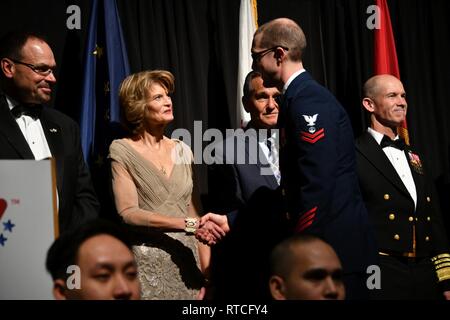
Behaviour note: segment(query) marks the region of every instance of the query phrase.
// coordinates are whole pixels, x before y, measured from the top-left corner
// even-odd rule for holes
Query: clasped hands
[[[229,228],[227,216],[213,213],[207,213],[199,219],[199,226],[195,233],[196,239],[205,244],[210,245],[208,246],[214,245],[220,240],[229,232],[230,228]]]

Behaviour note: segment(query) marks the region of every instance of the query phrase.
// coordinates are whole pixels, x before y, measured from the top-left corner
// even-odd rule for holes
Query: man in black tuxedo
[[[59,228],[60,233],[67,231],[98,215],[99,205],[90,178],[89,172],[83,158],[80,143],[79,129],[76,123],[64,114],[42,105],[50,101],[52,88],[56,81],[54,73],[56,65],[52,50],[42,37],[29,33],[8,33],[0,41],[0,61],[1,65],[0,84],[0,159],[32,159],[39,160],[53,157],[56,161]]]
[[[370,115],[370,128],[356,141],[358,174],[362,194],[377,236],[381,273],[381,290],[370,290],[373,299],[429,299],[442,298],[442,291],[446,298],[450,299],[450,257],[447,240],[441,216],[433,190],[432,182],[426,175],[423,165],[418,154],[397,135],[397,130],[406,116],[407,106],[403,85],[396,77],[389,75],[379,75],[371,78],[364,84],[362,105]]]
[[[368,266],[377,261],[373,234],[369,224],[368,214],[361,197],[356,172],[356,161],[353,132],[349,118],[343,107],[329,91],[317,83],[303,67],[302,56],[306,47],[306,37],[298,24],[288,18],[278,18],[259,27],[254,36],[252,46],[253,69],[261,72],[265,86],[275,86],[284,93],[278,123],[280,130],[280,158],[282,178],[282,186],[285,191],[288,211],[296,233],[308,233],[321,237],[331,245],[338,255],[342,263],[347,299],[365,299],[368,295],[366,284],[366,271]]]
[[[241,130],[216,145],[215,164],[210,167],[211,188],[210,194],[214,212],[226,214],[230,227],[230,231],[223,240],[212,248],[212,280],[215,290],[214,298],[220,300],[228,298],[242,300],[252,298],[261,300],[270,298],[268,287],[269,271],[269,259],[271,250],[286,233],[284,220],[283,203],[279,187],[280,177],[278,166],[278,137],[275,128],[278,116],[278,104],[276,99],[280,94],[277,88],[264,88],[261,74],[251,71],[245,80],[242,100],[245,110],[250,113],[251,119],[245,130]]]

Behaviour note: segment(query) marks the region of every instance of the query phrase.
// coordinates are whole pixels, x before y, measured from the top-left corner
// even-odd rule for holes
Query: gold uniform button
[[[427,235],[425,238],[425,242],[426,240],[428,242],[430,239],[429,235],[428,237]]]
[[[431,221],[431,217],[428,216],[427,219],[427,221]]]
[[[394,220],[395,219],[395,215],[393,214],[389,214],[389,220]]]
[[[431,198],[429,196],[426,198],[427,202],[431,202]]]
[[[413,220],[415,219],[411,216],[407,219],[411,222],[415,221]]]
[[[418,221],[418,217],[416,217],[415,220]]]
[[[395,234],[394,237],[395,240],[400,240],[400,236],[397,234]]]
[[[385,200],[389,200],[390,198],[389,194],[385,194],[384,197]]]

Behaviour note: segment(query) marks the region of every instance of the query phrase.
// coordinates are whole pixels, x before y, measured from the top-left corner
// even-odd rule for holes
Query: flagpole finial
[[[93,52],[91,53],[98,58],[102,58],[103,54],[103,48],[98,46],[96,43],[96,46]]]

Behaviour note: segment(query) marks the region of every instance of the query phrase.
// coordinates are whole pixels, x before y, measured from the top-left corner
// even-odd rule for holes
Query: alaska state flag
[[[80,121],[81,138],[83,153],[88,164],[92,167],[93,163],[101,164],[105,157],[114,128],[118,128],[119,118],[118,89],[121,82],[130,72],[129,63],[117,8],[116,0],[92,0],[92,6],[84,64],[83,90]]]
[[[112,195],[110,166],[107,158],[110,145],[113,139],[123,137],[123,133],[120,131],[119,118],[118,88],[122,80],[130,73],[127,53],[117,8],[116,0],[92,0],[92,7],[88,33],[88,39],[85,56],[83,90],[80,120],[81,141],[84,157],[90,168],[93,184],[101,204],[101,214],[102,218],[114,219],[117,215],[112,214],[115,210]]]

